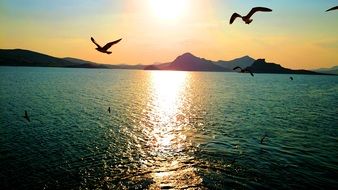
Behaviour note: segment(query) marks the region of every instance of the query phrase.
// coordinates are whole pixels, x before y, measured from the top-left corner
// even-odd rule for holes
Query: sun
[[[149,3],[154,14],[154,15],[160,19],[167,20],[173,20],[178,19],[184,15],[186,13],[187,9],[187,0],[149,0]]]

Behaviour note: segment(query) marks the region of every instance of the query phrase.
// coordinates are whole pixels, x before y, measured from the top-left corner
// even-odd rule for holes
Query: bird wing
[[[326,12],[334,10],[337,10],[338,8],[338,6],[336,6],[331,8],[327,10],[326,11]]]
[[[235,20],[237,17],[243,17],[237,13],[233,13],[233,14],[230,19],[230,24],[232,24]]]
[[[250,12],[246,16],[250,18],[253,14],[259,11],[262,12],[270,12],[273,10],[265,7],[255,7],[253,8],[252,8]]]
[[[251,74],[251,76],[255,77],[254,76],[254,75],[252,71],[250,69],[246,68],[245,71]]]
[[[101,48],[101,46],[95,41],[93,37],[91,37],[91,41],[99,48]]]
[[[121,39],[111,42],[107,43],[103,48],[104,50],[108,50],[112,45],[119,43],[122,39],[121,37]]]
[[[254,75],[250,70],[249,73],[250,73],[253,78],[254,76]]]
[[[233,69],[233,70],[240,69],[242,70],[242,68],[238,66],[234,68]]]

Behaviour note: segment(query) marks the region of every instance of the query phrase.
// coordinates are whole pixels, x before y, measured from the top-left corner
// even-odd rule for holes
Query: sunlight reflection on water
[[[187,138],[188,133],[191,132],[186,125],[185,119],[188,113],[188,110],[182,108],[187,104],[186,91],[189,81],[190,74],[186,72],[172,72],[152,72],[150,76],[151,80],[148,108],[144,108],[151,111],[148,112],[149,124],[151,125],[145,135],[150,135],[147,144],[152,155],[157,157],[155,165],[157,166],[155,170],[153,170],[151,176],[155,182],[149,187],[153,189],[160,188],[164,188],[168,187],[181,188],[194,186],[202,182],[201,178],[195,173],[195,168],[187,163],[194,158],[187,155],[187,151],[192,147],[191,143]]]

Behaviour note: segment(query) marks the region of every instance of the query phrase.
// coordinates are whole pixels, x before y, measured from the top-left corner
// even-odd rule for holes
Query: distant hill
[[[144,67],[144,70],[163,70],[158,67],[159,66],[154,65],[151,65]]]
[[[335,74],[338,75],[338,66],[333,66],[335,67],[327,68],[323,68],[315,70],[313,71],[318,72],[331,74]]]
[[[152,65],[152,67],[147,67],[147,69],[152,68],[164,70],[168,70],[189,71],[208,71],[219,72],[230,71],[230,70],[215,64],[212,61],[201,58],[195,56],[190,53],[185,53],[182,55],[177,57],[174,61],[169,64],[159,65]]]
[[[66,57],[62,59],[73,63],[82,64],[96,64],[96,63],[89,61],[84,60],[76,58],[68,57]]]
[[[270,73],[293,74],[321,74],[325,73],[332,74],[337,74],[338,66],[328,69],[323,69],[317,70],[324,73],[313,72],[315,71],[299,70],[294,70],[282,67],[283,66],[273,63],[268,63],[263,59],[254,60],[252,57],[246,56],[229,61],[218,61],[216,62],[195,56],[190,53],[185,53],[177,57],[173,62],[163,63],[156,63],[152,65],[144,65],[140,64],[136,65],[117,64],[102,64],[70,57],[63,58],[59,58],[28,50],[18,49],[0,49],[0,66],[22,66],[45,67],[57,67],[80,68],[92,68],[115,69],[127,69],[150,70],[166,70],[189,71],[201,71],[224,72],[233,72],[233,68],[236,66],[244,67],[249,67],[255,73]]]
[[[68,57],[62,59],[73,63],[74,63],[73,65],[69,66],[66,67],[75,68],[102,68],[107,69],[111,68],[111,66],[106,64],[102,64],[96,63],[93,62],[80,59]],[[117,66],[113,66],[112,70],[114,68],[118,68]]]
[[[125,69],[138,70],[142,70],[147,66],[149,65],[144,65],[140,64],[134,65],[120,64],[119,65],[115,65],[120,69]]]
[[[58,67],[81,68],[93,68],[116,69],[142,69],[146,66],[142,65],[126,65],[102,64],[84,60],[75,58],[68,57],[64,58],[59,58],[32,51],[28,50],[18,49],[0,49],[0,66],[20,66],[43,67]]]
[[[228,61],[224,61],[220,60],[216,62],[202,58],[200,58],[190,53],[186,53],[180,56],[179,56],[172,62],[160,64],[154,64],[151,66],[146,67],[145,70],[169,70],[192,71],[205,71],[228,72],[233,72],[233,68],[237,66],[246,67],[250,66],[256,60],[248,56],[246,56],[232,60]]]
[[[27,50],[19,49],[8,50],[4,49],[0,49],[0,66],[23,66],[54,67],[66,67],[75,65],[78,63],[71,62],[67,60],[62,59],[50,56],[36,52]]]
[[[68,57],[62,59],[75,63],[79,64],[71,67],[94,68],[100,68],[117,69],[135,69],[140,70],[144,69],[147,65],[142,65],[140,64],[136,65],[118,64],[119,65],[113,64],[107,64],[97,63],[80,59]]]
[[[321,73],[305,70],[294,70],[282,67],[281,65],[273,63],[268,63],[264,60],[266,59],[257,59],[252,65],[248,67],[253,73],[269,73],[288,74],[310,74],[314,75],[319,74],[323,74]]]
[[[192,71],[223,71],[227,72],[232,71],[234,67],[239,66],[243,68],[249,67],[253,73],[265,73],[286,74],[306,74],[319,75],[324,74],[316,72],[305,70],[294,70],[282,67],[281,65],[273,63],[268,63],[263,59],[254,60],[252,57],[246,56],[229,61],[219,61],[215,62],[201,58],[195,56],[190,53],[186,53],[176,58],[172,63],[164,65],[157,64],[159,65],[151,65],[145,68],[145,70],[169,70]]]
[[[220,60],[216,62],[215,63],[215,64],[231,70],[235,67],[238,66],[243,67],[241,68],[247,67],[252,65],[255,60],[256,59],[254,59],[249,56],[245,56],[243,57],[228,61],[224,61]]]

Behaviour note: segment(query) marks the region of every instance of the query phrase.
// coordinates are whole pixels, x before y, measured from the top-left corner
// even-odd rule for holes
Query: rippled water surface
[[[338,77],[293,75],[294,81],[289,80],[289,75],[257,74],[254,78],[247,74],[149,71],[42,68],[0,67],[0,189],[162,189],[279,189],[320,188],[329,189],[337,187],[338,165]],[[32,122],[28,122],[22,117],[26,109]],[[111,106],[111,114],[106,110]],[[262,143],[260,139],[267,134]]]

